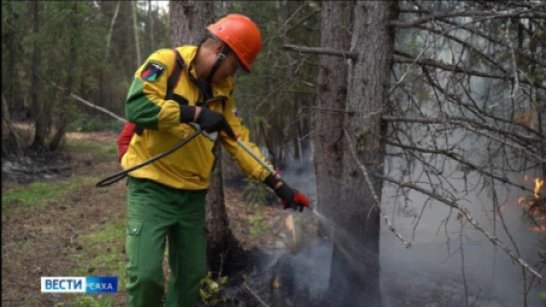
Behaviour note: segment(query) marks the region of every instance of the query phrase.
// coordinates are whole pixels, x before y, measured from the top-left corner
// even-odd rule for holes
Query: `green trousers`
[[[162,265],[166,242],[168,240],[168,260],[171,272],[168,284],[166,297],[165,306],[185,306],[194,307],[197,302],[201,279],[206,276],[206,267],[205,204],[206,190],[193,191],[170,188],[152,181],[129,177],[128,188],[128,216],[126,246],[126,250],[128,258],[127,272],[127,282],[128,306],[134,306],[151,307],[160,306],[164,291],[164,281]]]

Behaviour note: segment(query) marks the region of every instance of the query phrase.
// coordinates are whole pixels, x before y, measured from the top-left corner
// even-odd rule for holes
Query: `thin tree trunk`
[[[48,133],[47,117],[44,113],[45,110],[44,105],[44,101],[40,100],[42,85],[40,79],[40,69],[42,57],[41,56],[41,47],[37,39],[40,33],[40,2],[36,1],[28,2],[33,25],[33,32],[34,38],[32,56],[31,95],[31,101],[34,123],[34,139],[30,147],[33,150],[38,152],[42,151],[45,144]]]
[[[79,12],[78,2],[74,2],[73,13],[71,17],[72,19],[72,26],[69,44],[69,52],[65,67],[66,67],[66,81],[60,105],[58,109],[60,114],[55,133],[52,138],[49,145],[49,149],[54,151],[58,149],[64,137],[68,123],[68,110],[67,106],[72,90],[74,78],[74,68],[77,61],[77,46],[76,37],[80,28],[77,16]]]
[[[2,95],[2,121],[5,123],[8,130],[8,138],[5,143],[4,138],[2,138],[2,154],[6,154],[8,155],[14,153],[18,155],[22,155],[22,150],[21,139],[12,123],[10,115],[9,108],[8,104],[4,95]]]
[[[139,36],[139,32],[137,16],[136,8],[137,2],[132,1],[130,4],[131,4],[132,14],[133,25],[134,39],[135,44],[136,56],[137,67],[141,65],[142,63],[140,48]]]
[[[152,0],[148,0],[148,34],[149,48],[150,48],[149,52],[151,52],[155,50],[155,43],[154,26],[154,22],[152,6]]]
[[[103,62],[105,62],[108,60],[110,52],[110,48],[112,35],[114,27],[119,11],[120,5],[120,1],[118,1],[110,24],[109,31],[107,35],[106,42],[105,54]]]
[[[13,14],[12,5],[10,1],[5,3],[7,14],[7,24],[9,25],[9,29],[6,36],[8,57],[8,63],[4,64],[8,66],[7,70],[7,74],[6,78],[2,78],[2,82],[6,82],[6,94],[7,98],[8,106],[11,110],[15,110],[18,111],[13,107],[19,105],[18,110],[22,107],[20,103],[15,104],[14,101],[15,82],[14,67],[16,63],[15,60],[16,53],[15,48],[15,38],[16,32],[14,29],[15,25],[17,24]]]

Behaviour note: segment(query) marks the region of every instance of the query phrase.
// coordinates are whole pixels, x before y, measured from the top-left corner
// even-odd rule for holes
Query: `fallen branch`
[[[251,294],[252,294],[254,298],[256,298],[261,305],[267,307],[269,307],[269,305],[264,302],[248,285],[245,280],[243,283],[244,288]]]
[[[487,238],[494,245],[499,247],[522,267],[527,270],[538,279],[542,282],[544,280],[543,276],[526,262],[526,261],[519,257],[501,241],[482,227],[473,217],[468,210],[468,209],[460,205],[455,201],[447,199],[439,195],[414,184],[405,182],[401,182],[389,177],[382,176],[381,178],[386,181],[397,185],[403,188],[409,188],[419,192],[443,203],[450,207],[459,211],[470,224],[471,224]]]
[[[70,93],[70,96],[75,99],[92,108],[102,112],[108,115],[121,122],[125,123],[126,121],[127,120],[106,109],[102,107],[96,105],[92,103],[73,93]],[[65,89],[61,86],[60,86],[53,82],[51,82],[52,85],[61,90]]]
[[[348,141],[350,151],[353,157],[363,174],[370,190],[373,198],[377,205],[378,209],[389,229],[407,248],[411,248],[411,243],[405,239],[397,232],[395,228],[389,220],[388,216],[384,214],[380,206],[381,202],[374,188],[367,171],[366,167],[361,163],[356,154],[353,144],[352,140],[344,127],[344,133]]]

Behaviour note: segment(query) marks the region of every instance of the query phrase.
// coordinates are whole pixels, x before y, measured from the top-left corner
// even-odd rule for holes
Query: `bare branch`
[[[446,89],[440,86],[438,82],[432,79],[432,77],[426,68],[427,67],[422,67],[426,78],[433,87],[441,92],[448,100],[452,100],[457,104],[471,111],[476,115],[476,111],[482,116],[484,116],[493,120],[512,125],[519,127],[536,136],[542,139],[543,135],[541,133],[533,129],[526,125],[519,123],[514,123],[513,121],[498,117],[481,109],[474,105],[474,106],[468,104],[463,102],[457,97],[452,94],[447,93]],[[471,100],[473,100],[467,88],[463,87],[462,88],[465,92],[466,96]]]
[[[495,236],[491,234],[480,225],[473,217],[470,213],[467,208],[458,204],[456,201],[448,199],[414,184],[405,182],[401,182],[390,177],[381,176],[377,176],[386,181],[404,188],[412,189],[439,201],[444,204],[459,211],[470,224],[471,224],[487,238],[490,242],[499,247],[508,255],[521,266],[527,270],[538,279],[542,281],[544,279],[542,275],[527,263],[526,261],[519,257],[501,241]]]
[[[437,154],[445,156],[455,161],[456,161],[472,170],[474,170],[488,177],[495,179],[499,181],[513,186],[528,192],[533,192],[533,189],[524,186],[516,183],[511,182],[509,179],[496,175],[485,170],[481,167],[474,164],[458,156],[459,155],[452,151],[443,149],[430,149],[398,143],[392,142],[387,140],[386,143],[393,146],[409,150],[413,150],[425,153],[433,154]]]
[[[433,14],[413,20],[407,21],[395,20],[390,23],[390,25],[395,27],[402,28],[414,27],[428,22],[434,20],[441,20],[449,18],[460,17],[478,17],[482,16],[485,18],[476,19],[471,22],[477,22],[482,21],[487,19],[504,18],[514,17],[527,18],[531,17],[540,18],[545,18],[545,16],[539,12],[536,12],[533,8],[528,10],[516,11],[502,11],[498,12],[484,11],[471,11],[449,12],[445,12],[441,13]],[[525,15],[529,13],[532,15]]]
[[[467,74],[480,77],[497,79],[506,80],[512,80],[515,78],[510,75],[498,75],[487,73],[469,68],[465,68],[457,65],[446,64],[432,59],[426,59],[416,60],[412,58],[408,58],[396,56],[394,58],[394,62],[405,64],[418,64],[418,65],[434,67],[440,69],[451,72]],[[546,86],[527,80],[520,80],[521,83],[525,83],[542,89],[546,89]],[[403,54],[402,52],[395,52],[397,56]]]
[[[283,49],[296,52],[313,54],[326,55],[337,56],[347,58],[354,60],[358,59],[357,53],[352,52],[348,51],[329,49],[330,48],[312,47],[302,46],[290,44],[284,44]]]
[[[476,28],[472,28],[465,24],[461,24],[448,20],[442,20],[442,22],[455,26],[447,30],[443,32],[445,33],[449,32],[455,29],[463,29],[471,33],[479,36],[489,41],[504,47],[508,48],[507,44],[501,41],[486,33],[480,31]],[[520,56],[524,57],[528,60],[536,63],[542,65],[540,66],[546,67],[546,62],[541,59],[540,57],[536,58],[529,54],[525,52],[528,49],[516,49],[516,53]]]
[[[387,116],[383,116],[382,119],[388,121],[395,121],[412,123],[435,124],[442,124],[451,123],[456,124],[467,123],[482,129],[493,131],[510,136],[514,137],[518,141],[524,141],[532,145],[533,143],[537,142],[537,138],[535,138],[519,134],[515,134],[511,132],[476,121],[468,118],[460,117],[449,117],[429,118],[403,117]]]
[[[467,48],[477,55],[483,58],[494,66],[499,69],[503,72],[506,72],[502,66],[502,65],[497,62],[478,48],[463,40],[455,36],[445,33],[442,31],[430,27],[424,26],[420,26],[417,28],[436,34],[443,36],[448,39],[452,40],[458,43]]]

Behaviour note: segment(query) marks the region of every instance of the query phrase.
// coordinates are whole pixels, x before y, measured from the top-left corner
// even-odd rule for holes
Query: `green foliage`
[[[313,102],[314,89],[311,85],[315,80],[318,56],[312,55],[304,55],[288,52],[282,48],[286,43],[311,46],[318,46],[320,38],[319,30],[320,26],[320,2],[311,1],[303,2],[289,1],[285,2],[263,1],[252,1],[250,2],[231,2],[226,9],[224,3],[215,8],[222,12],[238,12],[249,15],[259,26],[262,34],[263,47],[253,66],[253,70],[251,74],[242,73],[237,76],[237,89],[235,93],[237,99],[238,111],[244,119],[264,118],[268,128],[262,125],[263,121],[255,122],[251,120],[248,124],[253,133],[252,138],[258,144],[266,143],[274,161],[282,162],[289,148],[285,144],[302,137],[310,131],[294,129],[299,126],[308,126],[309,118],[304,116],[295,117]]]
[[[70,129],[82,131],[110,128],[102,126],[98,120],[86,123],[85,112],[79,112],[76,106],[80,103],[69,97],[63,97],[67,93],[52,84],[64,87],[70,86],[70,91],[96,104],[111,110],[119,114],[123,114],[123,105],[129,84],[138,65],[135,60],[136,55],[129,2],[120,1],[120,8],[111,33],[109,56],[107,57],[106,43],[117,1],[40,1],[36,2],[10,1],[2,1],[2,63],[7,65],[2,65],[2,92],[6,99],[11,113],[13,117],[46,118],[46,133],[54,131],[61,125],[72,124]],[[155,6],[149,8],[147,1],[139,0],[137,10],[142,55],[143,59],[153,50],[163,47],[171,47],[168,41],[170,35],[167,16]],[[38,7],[37,33],[34,29],[33,11],[34,4]],[[33,90],[38,104],[43,107],[40,111],[31,106]],[[38,72],[38,84],[33,84],[32,74]],[[39,65],[33,65],[33,55],[37,55]],[[153,22],[153,32],[148,35],[148,30]]]
[[[228,281],[228,276],[218,277],[215,281],[212,277],[212,273],[209,271],[206,277],[201,280],[201,287],[199,292],[200,294],[201,302],[206,306],[217,306],[218,304],[225,303],[229,299],[225,291],[225,287]]]
[[[264,205],[268,203],[267,199],[273,197],[273,192],[265,185],[261,183],[251,179],[245,177],[245,187],[242,193],[242,199],[247,202],[255,206],[259,206]]]
[[[256,214],[250,218],[250,234],[253,235],[258,235],[268,230],[269,226],[265,223],[264,218],[264,217],[259,214]]]
[[[77,299],[75,303],[76,305],[74,306],[89,307],[101,307],[106,305],[101,304],[91,295],[83,295]]]

